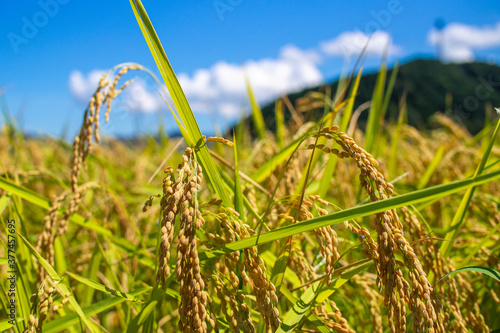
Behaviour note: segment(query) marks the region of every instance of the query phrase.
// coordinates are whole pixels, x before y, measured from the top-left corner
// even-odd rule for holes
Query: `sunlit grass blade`
[[[43,329],[43,333],[56,333],[64,331],[67,327],[72,326],[78,324],[78,314],[72,313],[67,315],[48,322],[49,323],[44,324]],[[105,311],[118,305],[119,305],[127,300],[119,297],[115,297],[98,302],[82,310],[85,316],[90,317]],[[150,290],[150,287],[144,287],[128,293],[133,297],[136,297]]]
[[[44,269],[47,273],[50,278],[55,282],[58,282],[62,280],[62,279],[57,273],[53,267],[42,257],[31,243],[19,233],[17,233],[17,235],[23,242],[28,248],[30,252],[34,255],[40,264]]]
[[[106,228],[101,226],[94,222],[86,220],[83,216],[76,213],[70,216],[70,221],[78,225],[102,235],[120,247],[128,252],[130,256],[137,256],[142,263],[150,267],[154,267],[154,263],[147,252],[142,249],[139,249],[133,244],[126,239],[115,236],[111,231]],[[4,178],[0,177],[0,188],[1,188],[44,209],[48,210],[50,207],[50,201],[28,189],[18,185]]]
[[[391,141],[391,148],[389,160],[389,176],[393,178],[397,176],[396,173],[397,159],[399,155],[398,149],[400,140],[401,132],[403,125],[406,121],[407,115],[406,98],[406,94],[404,94],[401,99],[397,124],[394,129],[392,134]]]
[[[67,267],[67,264],[65,254],[65,248],[62,242],[62,241],[61,237],[57,237],[54,242],[54,252],[55,268],[58,273],[58,274],[62,274],[66,271]]]
[[[282,242],[281,251],[278,256],[275,260],[272,267],[271,277],[270,281],[274,284],[277,291],[280,291],[282,283],[287,271],[287,266],[290,253],[291,249],[291,239],[288,239],[287,242]]]
[[[94,281],[70,272],[66,272],[67,276],[68,275],[74,279],[96,290],[98,290],[106,293],[112,296],[121,297],[129,301],[143,303],[141,300],[127,293],[124,293],[107,287],[98,282]]]
[[[0,214],[2,214],[7,206],[8,206],[9,202],[10,202],[11,196],[9,193],[7,193],[1,197],[0,198]]]
[[[483,247],[493,236],[497,234],[500,229],[500,223],[497,223],[497,225],[491,229],[489,233],[482,238],[481,241],[474,245],[472,249],[468,250],[467,253],[468,253],[466,257],[460,264],[461,266],[465,266],[469,264],[469,263],[472,259]]]
[[[221,171],[221,175],[225,184],[227,190],[232,192],[235,186],[233,179],[226,173],[227,172]],[[254,218],[259,219],[260,219],[260,217],[257,211],[255,211],[248,200],[244,195],[243,197],[243,203],[248,213],[250,213]]]
[[[131,321],[127,328],[127,332],[132,333],[138,332],[140,328],[145,322],[151,313],[153,313],[154,309],[164,294],[164,292],[158,284],[153,290],[151,298],[144,306],[141,310],[139,314]]]
[[[310,133],[305,133],[296,139],[286,147],[272,157],[264,163],[252,174],[251,178],[257,182],[261,182],[265,180],[268,176],[272,174],[277,167],[282,163],[286,161],[302,142]]]
[[[310,312],[307,315],[307,317],[308,321],[314,324],[315,328],[320,332],[325,333],[329,333],[332,331],[325,325],[314,313]],[[289,291],[285,288],[280,289],[282,290],[283,296],[287,298],[289,302],[293,303],[291,304],[296,304],[299,300]]]
[[[384,90],[387,71],[386,61],[384,56],[376,81],[375,86],[372,97],[371,107],[370,107],[365,135],[365,148],[368,152],[373,154],[375,146],[376,137],[379,131],[382,120],[382,110],[384,94]]]
[[[346,132],[350,121],[355,100],[358,90],[363,70],[363,66],[361,66],[359,70],[353,85],[351,88],[347,103],[342,114],[341,122],[339,126],[339,132]],[[330,185],[335,171],[338,159],[337,157],[332,155],[328,157],[328,161],[322,176],[317,194],[321,197],[325,196]]]
[[[75,298],[70,290],[65,284],[55,270],[38,252],[22,235],[18,233],[18,236],[28,248],[33,255],[37,258],[37,260],[47,273],[50,278],[55,282],[59,282],[58,285],[61,290],[64,294],[69,294],[69,302],[73,307],[80,318],[90,332],[95,332],[94,326],[88,319],[83,312]]]
[[[19,186],[13,182],[2,177],[0,177],[0,187],[6,191],[18,196],[42,208],[49,209],[50,205],[49,201],[32,191],[21,186]]]
[[[261,257],[264,261],[266,263],[266,267],[273,267],[269,275],[271,281],[275,286],[277,290],[279,289],[276,285],[274,281],[278,281],[280,280],[276,277],[273,280],[273,276],[277,276],[274,272],[274,265],[275,267],[278,259],[275,254],[268,250],[262,253]],[[284,277],[286,281],[292,284],[293,288],[297,288],[301,286],[301,282],[297,275],[293,270],[288,269],[284,271]]]
[[[247,91],[249,97],[251,108],[253,124],[258,137],[261,140],[265,138],[265,130],[266,130],[262,112],[256,100],[252,89],[247,75],[245,74],[245,80]]]
[[[342,114],[342,119],[340,124],[339,125],[339,130],[342,132],[346,132],[348,128],[349,122],[350,121],[355,101],[363,71],[363,66],[361,66],[359,70],[353,85],[352,85],[348,99],[348,101],[346,105]]]
[[[275,102],[275,110],[276,132],[276,142],[280,151],[284,148],[284,131],[285,133],[284,106],[283,100],[284,99],[280,98]]]
[[[421,177],[418,184],[417,185],[417,189],[421,189],[425,187],[434,173],[442,159],[444,154],[445,148],[444,146],[440,146],[437,150],[435,154],[433,159]]]
[[[396,61],[395,65],[393,66],[390,78],[388,84],[386,88],[381,111],[382,119],[384,118],[387,112],[391,97],[397,77],[397,75],[399,71],[399,61]]]
[[[369,203],[326,215],[318,217],[296,224],[290,225],[228,244],[199,254],[200,260],[205,260],[253,246],[267,243],[276,240],[330,225],[335,225],[348,220],[372,215],[392,209],[416,204],[434,199],[441,198],[468,188],[496,180],[500,178],[500,169],[471,179],[461,180],[416,191],[387,199]]]
[[[332,282],[330,286],[324,286],[323,290],[319,294],[315,302],[320,303],[324,301],[328,298],[336,291],[338,290],[353,277],[358,274],[364,271],[369,267],[373,265],[372,261],[368,262],[365,262],[353,267],[348,270],[343,272]]]
[[[315,154],[316,150],[312,150],[310,159],[307,168],[307,172],[302,173],[301,177],[295,188],[294,194],[304,193],[307,186],[307,183],[310,177],[310,171],[313,170],[316,164],[323,155],[316,153]],[[321,121],[317,123],[317,127],[318,131],[321,127],[332,126],[335,117],[337,112],[349,101],[345,100],[337,102],[333,111],[327,112],[327,102],[325,101],[325,113]],[[315,139],[315,145],[325,144],[328,140],[322,136]],[[326,95],[324,97],[326,100],[330,98]]]
[[[10,323],[9,322],[10,319],[5,319],[1,321],[0,322],[0,331],[5,332],[10,329],[14,325]]]
[[[87,274],[87,278],[91,280],[97,280],[97,273],[99,270],[103,255],[101,251],[99,246],[94,246],[92,254],[88,267]],[[95,289],[88,289],[84,294],[83,300],[82,298],[81,302],[82,306],[86,306],[91,305],[94,294]]]
[[[189,134],[189,137],[185,137],[186,141],[189,145],[198,145],[199,150],[198,155],[199,160],[203,167],[211,184],[218,195],[226,206],[231,207],[231,202],[227,193],[224,189],[224,185],[216,165],[210,155],[206,146],[203,141],[200,129],[183,91],[180,85],[157,35],[146,11],[140,0],[129,0],[138,23],[167,87],[175,106],[184,126]]]
[[[440,249],[441,255],[442,253],[444,257],[448,257],[452,247],[460,231],[460,229],[465,219],[466,214],[476,188],[476,185],[467,189],[467,191],[463,197],[450,225],[449,230],[445,237],[445,238],[451,240],[448,242],[444,242]],[[485,166],[494,144],[498,133],[500,128],[500,118],[499,118],[493,134],[489,141],[488,146],[474,174],[473,179],[478,178],[483,172]]]
[[[244,212],[243,195],[241,183],[241,179],[239,171],[238,154],[237,145],[234,133],[233,134],[233,138],[234,146],[233,144],[234,164],[234,169],[235,167],[234,174],[234,209],[240,214],[240,218],[244,221],[246,221]]]
[[[349,279],[363,271],[373,264],[371,261],[366,263],[363,263],[343,273],[333,281],[330,286],[323,286],[323,280],[316,282],[303,293],[300,300],[296,302],[291,310],[286,314],[282,324],[277,332],[292,332],[293,330],[307,314],[311,307],[313,307],[323,302],[344,285]]]
[[[446,274],[438,280],[437,284],[438,283],[445,278],[450,275],[458,273],[464,271],[472,271],[484,274],[500,282],[500,273],[493,269],[487,267],[475,266],[471,266],[469,267],[464,267],[451,272]]]
[[[276,143],[278,146],[279,150],[283,149],[285,140],[285,107],[283,103],[283,99],[282,98],[278,98],[275,103],[274,108],[274,117],[276,120]]]
[[[317,296],[320,291],[322,286],[322,282],[316,282],[303,293],[298,301],[294,304],[293,308],[288,311],[283,320],[279,328],[276,332],[278,333],[293,332],[294,330],[299,324],[302,321],[303,317],[309,313],[310,309],[314,303]]]

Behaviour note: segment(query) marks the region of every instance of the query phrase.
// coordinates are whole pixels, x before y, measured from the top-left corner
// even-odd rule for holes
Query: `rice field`
[[[158,68],[172,102],[164,107],[173,114],[183,137],[147,136],[132,143],[109,138],[99,128],[103,122],[114,122],[110,114],[113,102],[128,85],[127,74],[133,71],[149,71],[137,64],[118,65],[103,76],[83,115],[81,130],[71,143],[55,138],[26,138],[4,110],[5,124],[0,133],[0,211],[2,215],[0,258],[0,330],[10,332],[491,332],[500,330],[500,182],[499,109],[487,108],[487,121],[482,131],[474,135],[442,113],[435,113],[433,129],[419,130],[407,124],[404,97],[395,123],[384,120],[394,81],[382,63],[365,125],[359,123],[354,103],[363,69],[358,62],[337,92],[314,92],[293,105],[283,97],[275,102],[276,130],[267,129],[249,81],[248,96],[252,110],[251,124],[240,122],[231,133],[209,138],[202,134],[164,50],[140,1],[130,2]],[[304,114],[318,108],[323,110],[320,120],[306,122]]]

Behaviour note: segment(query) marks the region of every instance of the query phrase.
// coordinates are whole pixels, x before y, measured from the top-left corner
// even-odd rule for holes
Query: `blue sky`
[[[367,35],[373,32],[366,67],[375,70],[380,62],[380,54],[389,42],[389,63],[399,59],[404,62],[417,57],[435,57],[436,42],[441,41],[443,61],[463,61],[480,60],[500,63],[500,3],[496,1],[412,1],[408,0],[372,1],[288,1],[236,0],[162,1],[144,0],[144,4],[200,123],[201,129],[210,135],[215,121],[223,129],[236,120],[247,104],[241,72],[245,68],[259,100],[265,103],[278,95],[337,78],[343,68],[348,68]],[[59,136],[65,128],[71,138],[75,135],[81,123],[87,100],[94,88],[97,75],[120,63],[137,62],[159,73],[138,26],[128,1],[41,0],[37,1],[3,1],[0,5],[0,86],[10,111],[25,132]],[[111,115],[110,125],[103,127],[104,135],[129,135],[139,132],[156,132],[158,125],[158,110],[162,110],[167,129],[176,129],[172,118],[158,99],[154,82],[147,75],[134,73],[125,79],[136,78],[135,92],[144,98],[135,105],[129,104],[132,93],[123,95]],[[432,29],[438,17],[447,24],[439,34]]]

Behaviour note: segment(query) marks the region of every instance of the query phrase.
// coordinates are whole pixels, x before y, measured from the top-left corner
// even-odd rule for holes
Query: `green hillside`
[[[484,63],[444,64],[437,60],[415,60],[400,66],[387,113],[388,118],[394,118],[398,112],[398,104],[406,91],[407,97],[408,119],[410,124],[421,129],[430,126],[430,116],[437,111],[445,112],[458,122],[464,124],[472,133],[476,133],[484,126],[486,105],[490,103],[494,106],[500,106],[500,66]],[[376,79],[377,73],[364,74],[361,80],[358,94],[355,101],[355,108],[371,99]],[[274,102],[262,108],[265,121],[272,130],[274,126]],[[288,95],[294,106],[297,99],[304,96],[311,91],[325,91],[325,85],[323,85]],[[360,116],[360,124],[362,128],[367,116],[367,110]],[[333,94],[337,89],[338,82],[334,82],[330,84]],[[319,109],[311,117],[317,118],[323,110]],[[387,75],[388,79],[393,71],[389,70]]]

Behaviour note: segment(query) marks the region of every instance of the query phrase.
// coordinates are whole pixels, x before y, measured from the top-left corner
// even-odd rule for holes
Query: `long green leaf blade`
[[[476,188],[475,186],[469,188],[463,197],[451,223],[450,227],[450,231],[447,233],[445,238],[451,240],[448,242],[444,242],[441,247],[440,250],[444,257],[448,257],[455,240],[458,236],[462,225],[465,219],[466,214]],[[474,177],[475,178],[482,174],[489,156],[494,144],[495,144],[496,138],[500,128],[500,119],[499,119],[496,126],[495,130],[491,138],[490,138],[488,146],[475,172]]]
[[[437,198],[441,198],[456,192],[500,178],[500,169],[490,173],[471,179],[457,181],[420,190],[387,199],[369,203],[326,215],[318,217],[299,223],[287,226],[231,243],[224,246],[200,253],[199,260],[205,260],[253,246],[267,243],[276,240],[330,225],[338,224],[348,220],[368,216],[388,210],[411,205]]]
[[[226,206],[231,206],[231,201],[226,191],[218,169],[215,163],[211,157],[206,146],[203,141],[202,135],[197,122],[165,52],[146,11],[140,0],[129,0],[138,23],[167,87],[179,115],[189,134],[189,137],[185,137],[186,142],[190,145],[198,145],[199,150],[198,157],[207,175],[210,182],[218,195]]]
[[[127,293],[120,292],[120,291],[109,288],[97,282],[78,275],[70,272],[66,272],[67,275],[80,282],[96,290],[98,290],[106,293],[112,296],[121,297],[129,301],[142,303],[143,302],[139,299]]]
[[[500,273],[492,269],[487,267],[475,266],[469,266],[471,267],[467,267],[461,268],[446,274],[437,281],[439,282],[448,276],[463,271],[472,271],[481,273],[487,275],[492,278],[500,282]]]
[[[373,93],[372,99],[372,103],[369,112],[368,119],[366,131],[365,143],[365,148],[368,152],[372,153],[375,146],[376,137],[379,131],[381,121],[384,90],[387,71],[385,57],[382,62],[381,68],[378,75]]]
[[[72,326],[78,323],[78,316],[75,312],[48,322],[44,325],[43,332],[46,333],[56,333],[64,331],[67,327]],[[104,300],[83,309],[84,316],[90,317],[100,313],[118,305],[126,301],[124,298],[117,297]],[[150,287],[144,287],[134,291],[130,292],[129,294],[134,297],[138,296],[150,290]]]
[[[88,319],[85,315],[81,308],[68,287],[62,282],[62,278],[57,274],[55,270],[38,252],[23,236],[18,233],[17,234],[28,248],[32,254],[36,257],[38,261],[43,267],[47,273],[50,278],[55,282],[60,282],[58,285],[61,290],[64,294],[69,294],[69,302],[73,307],[78,315],[90,332],[94,332],[93,325]]]
[[[251,106],[252,115],[252,119],[254,124],[257,135],[261,140],[265,138],[265,125],[261,110],[256,100],[252,89],[247,75],[245,73],[245,80],[248,94]]]

